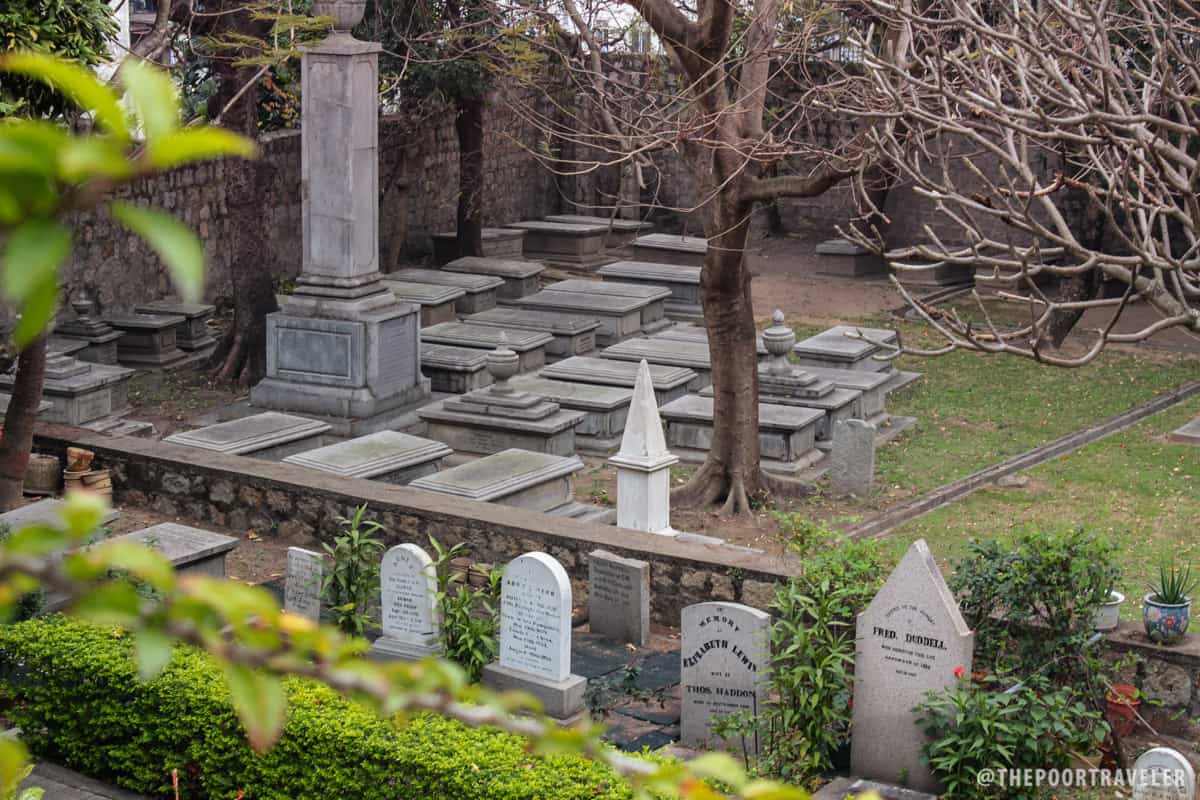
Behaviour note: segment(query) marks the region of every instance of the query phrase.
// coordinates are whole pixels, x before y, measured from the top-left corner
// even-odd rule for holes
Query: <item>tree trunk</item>
[[[31,452],[35,420],[42,397],[46,363],[46,339],[42,337],[27,346],[19,355],[13,388],[0,437],[0,511],[8,511],[18,506],[22,498],[25,476]]]
[[[217,381],[246,388],[260,381],[266,374],[266,315],[278,310],[274,292],[275,263],[270,248],[263,245],[260,217],[262,187],[273,179],[273,169],[265,159],[226,164],[227,199],[232,224],[227,246],[232,254],[232,285],[234,297],[234,318],[230,329],[226,331],[209,361]]]
[[[483,128],[484,100],[483,96],[456,99],[457,112],[455,124],[459,148],[459,192],[457,212],[457,240],[459,256],[482,256],[483,146]]]

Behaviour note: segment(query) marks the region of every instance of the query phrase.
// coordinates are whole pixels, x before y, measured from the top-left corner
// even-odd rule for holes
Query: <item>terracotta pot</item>
[[[1137,719],[1136,709],[1140,706],[1140,701],[1137,697],[1138,690],[1135,686],[1127,684],[1114,684],[1106,695],[1107,717],[1109,723],[1120,738],[1130,735],[1136,727]]]
[[[95,470],[85,473],[81,478],[83,490],[93,494],[106,497],[110,497],[112,493],[112,486],[110,472],[106,469],[101,470]]]
[[[63,488],[64,494],[74,491],[84,491],[82,478],[87,472],[86,470],[78,471],[68,469],[63,471]]]
[[[75,472],[85,472],[89,470],[94,459],[95,455],[92,451],[77,447],[67,447],[67,462],[66,469]]]

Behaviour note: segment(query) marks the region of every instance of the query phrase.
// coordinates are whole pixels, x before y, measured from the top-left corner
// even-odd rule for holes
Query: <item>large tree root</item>
[[[777,497],[803,497],[813,494],[813,486],[802,481],[772,475],[760,469],[752,469],[749,476],[737,471],[729,470],[719,462],[710,459],[702,465],[686,484],[671,490],[671,502],[673,506],[699,509],[722,503],[717,513],[724,516],[752,513],[751,498],[765,494]]]

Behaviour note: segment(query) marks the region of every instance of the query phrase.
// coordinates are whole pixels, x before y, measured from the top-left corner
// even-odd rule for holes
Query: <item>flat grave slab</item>
[[[469,316],[464,321],[470,324],[504,328],[512,328],[549,333],[554,339],[545,345],[547,361],[557,360],[575,355],[584,355],[595,351],[596,333],[601,323],[597,320],[582,314],[548,311],[516,306],[503,306]]]
[[[505,338],[507,347],[519,355],[519,371],[527,371],[539,368],[545,363],[545,347],[554,340],[550,333],[512,328],[505,328],[458,322],[445,322],[421,329],[421,341],[490,351],[496,349]]]
[[[707,345],[708,337],[706,329],[701,325],[693,325],[680,323],[655,334],[651,338],[701,342]],[[769,355],[760,332],[756,337],[756,351],[759,357]]]
[[[410,487],[473,500],[545,512],[573,501],[573,475],[584,468],[584,463],[574,456],[560,456],[517,449],[510,449],[413,481]]]
[[[665,310],[668,317],[695,319],[702,319],[703,315],[699,284],[701,268],[696,266],[638,261],[619,261],[601,268],[596,272],[602,280],[664,287],[670,290],[671,296],[665,300]]]
[[[511,228],[482,228],[481,235],[483,256],[491,258],[513,258],[518,259],[522,257],[525,232]],[[434,251],[434,259],[437,264],[444,264],[460,257],[456,231],[433,234],[431,237]]]
[[[135,368],[167,368],[185,359],[186,355],[177,345],[176,331],[179,325],[187,325],[187,319],[181,315],[135,313],[104,318],[106,322],[123,335],[117,341],[118,363]]]
[[[696,377],[689,385],[690,391],[698,391],[711,383],[711,367],[710,352],[707,343],[691,341],[650,338],[641,338],[628,340],[606,348],[599,353],[601,358],[639,363],[643,359],[652,364],[660,364],[691,369],[696,373]]]
[[[511,259],[480,257],[463,257],[449,262],[442,267],[443,271],[465,274],[500,278],[504,284],[497,288],[498,298],[514,299],[535,293],[539,288],[538,276],[546,269],[540,262]]]
[[[631,389],[635,387],[639,367],[637,363],[590,357],[577,356],[556,363],[543,368],[539,373],[540,377],[569,382],[615,386]],[[687,386],[696,379],[696,373],[691,369],[665,365],[649,364],[650,375],[657,402],[660,406],[687,394]]]
[[[823,417],[817,426],[816,435],[819,447],[832,439],[832,427],[835,422],[861,417],[861,391],[835,387],[832,392],[820,397],[796,399],[783,403],[770,403],[770,397],[759,397],[763,401],[780,407],[813,409],[823,412]],[[711,398],[714,393],[711,384],[698,392],[702,397]]]
[[[63,500],[55,498],[45,498],[0,514],[0,525],[4,525],[14,531],[26,526],[35,524],[57,526],[62,524],[61,517],[61,510],[64,504]],[[101,524],[106,525],[116,520],[121,513],[111,508],[106,511]]]
[[[285,457],[284,462],[335,474],[341,477],[370,479],[398,485],[406,484],[417,478],[437,472],[443,458],[454,452],[443,443],[394,431],[386,430]]]
[[[888,373],[809,366],[804,369],[821,380],[829,381],[837,387],[861,392],[859,412],[863,420],[872,421],[886,415],[885,406],[886,388],[893,377]]]
[[[207,324],[215,312],[215,306],[209,304],[187,303],[169,300],[161,300],[136,306],[134,310],[140,313],[183,316],[186,321],[176,326],[176,344],[182,350],[191,352],[215,345],[216,341],[210,333]]]
[[[404,282],[421,283],[464,289],[465,294],[457,299],[455,305],[456,312],[461,315],[476,313],[495,307],[498,289],[504,285],[504,279],[495,276],[466,274],[451,271],[404,268],[388,274],[390,278]]]
[[[163,441],[233,455],[242,455],[271,460],[277,460],[321,445],[321,436],[332,429],[329,424],[302,417],[275,412],[265,412],[172,435]]]
[[[609,231],[608,226],[551,222],[540,220],[514,222],[511,227],[525,232],[524,252],[529,258],[581,269],[594,269],[614,260],[605,254],[605,241]]]
[[[871,357],[881,349],[871,342],[845,335],[858,330],[873,339],[893,343],[897,340],[895,331],[884,329],[860,328],[856,326],[837,325],[825,331],[798,342],[793,348],[798,364],[805,367],[824,367],[838,369],[852,369],[876,372],[892,372],[894,368],[891,362],[878,360]]]
[[[456,394],[460,394],[483,388],[492,384],[493,379],[486,366],[487,350],[426,342],[422,342],[420,348],[421,370],[425,376],[429,378],[432,391]]]
[[[609,248],[621,248],[631,243],[637,236],[652,232],[654,227],[652,223],[635,220],[571,214],[549,215],[543,219],[548,222],[601,226],[606,228],[605,246]]]
[[[821,257],[817,259],[817,273],[835,275],[843,277],[872,277],[881,276],[887,273],[887,265],[879,255],[849,240],[838,238],[834,238],[818,243],[815,249],[816,254]]]
[[[1169,440],[1173,442],[1196,445],[1200,445],[1200,416],[1176,429],[1169,436]]]
[[[565,409],[584,412],[586,417],[575,427],[576,451],[594,455],[610,455],[618,449],[634,390],[628,388],[554,380],[539,376],[526,375],[514,378],[511,382],[515,389],[543,397]]]
[[[456,304],[458,300],[466,295],[465,290],[455,287],[408,281],[392,280],[384,280],[383,284],[401,301],[418,304],[420,308],[421,323],[422,327],[457,320]]]
[[[826,414],[819,409],[759,403],[759,437],[763,468],[776,473],[793,475],[815,464],[823,455],[816,447],[816,438],[819,427],[826,420]],[[712,446],[713,398],[696,395],[688,395],[663,406],[660,410],[670,451],[684,461],[702,462]]]
[[[427,435],[452,447],[455,451],[479,455],[494,454],[511,448],[558,456],[571,456],[576,451],[574,429],[586,417],[583,412],[559,409],[539,418],[524,419],[486,413],[457,410],[448,406],[449,400],[442,400],[418,409],[417,415],[427,423]]]
[[[652,333],[669,327],[671,323],[665,319],[665,302],[670,296],[670,291],[667,287],[624,282],[577,279],[569,279],[546,286],[544,291],[625,297],[651,301],[641,311],[641,328],[643,333]]]
[[[597,294],[593,292],[542,291],[513,302],[519,307],[586,315],[601,323],[596,331],[596,343],[604,347],[642,333],[642,310],[656,302],[661,306],[663,301],[616,295]]]
[[[238,540],[232,537],[185,525],[167,522],[111,538],[109,541],[125,541],[142,545],[157,551],[171,562],[179,575],[203,575],[222,578],[226,575],[226,555],[237,546]]]
[[[702,268],[708,245],[706,238],[663,233],[653,233],[637,237],[633,243],[633,259],[639,261],[676,264]]]

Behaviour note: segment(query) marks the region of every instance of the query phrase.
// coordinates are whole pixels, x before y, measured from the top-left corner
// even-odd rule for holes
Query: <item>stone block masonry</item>
[[[447,546],[466,541],[475,559],[501,565],[526,552],[538,550],[554,556],[567,570],[578,603],[588,598],[588,554],[599,547],[621,557],[639,559],[650,563],[651,620],[678,627],[683,606],[715,599],[767,609],[777,583],[798,572],[798,564],[792,559],[728,545],[690,541],[430,493],[374,481],[344,478],[292,465],[214,453],[197,458],[195,449],[157,441],[102,435],[70,426],[39,424],[34,442],[40,451],[63,455],[68,444],[96,451],[98,461],[113,470],[115,500],[118,504],[148,508],[166,516],[202,521],[239,531],[252,529],[264,536],[276,535],[313,550],[320,540],[330,541],[339,529],[336,518],[350,516],[358,505],[367,502],[371,516],[385,527],[387,545],[409,542],[426,547],[430,533]]]

